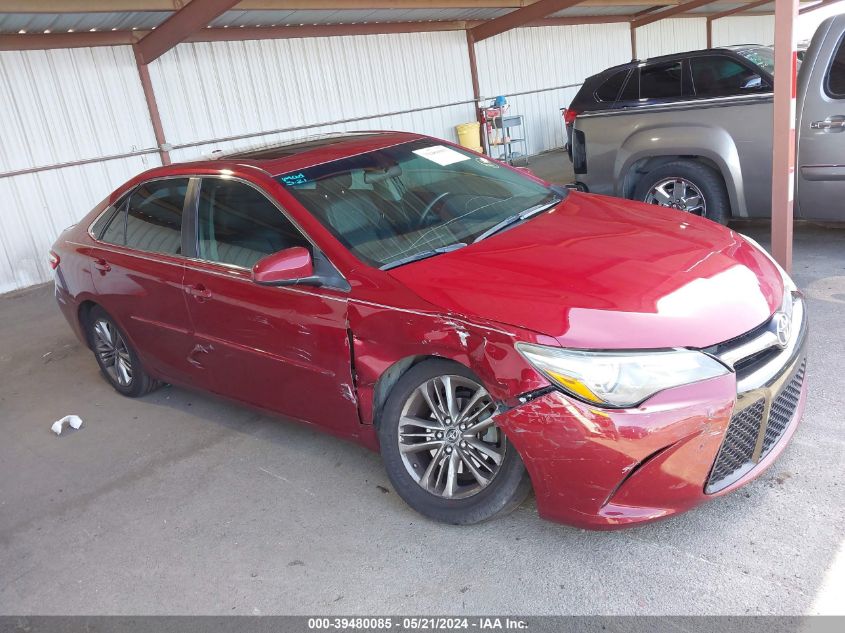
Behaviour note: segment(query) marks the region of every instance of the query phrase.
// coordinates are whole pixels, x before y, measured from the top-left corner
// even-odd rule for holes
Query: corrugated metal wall
[[[155,142],[131,48],[126,46],[89,49],[13,52],[0,52],[0,174],[39,167],[133,152],[154,147]],[[0,218],[0,293],[49,280],[46,252],[60,230],[75,222],[114,188],[116,184],[159,161],[158,154],[152,154],[0,178],[0,198],[3,202]]]
[[[149,66],[167,141],[178,148],[186,144],[198,144],[173,151],[174,161],[221,149],[225,150],[330,131],[353,129],[406,129],[453,139],[455,124],[474,120],[469,64],[465,36],[462,31],[346,37],[184,44],[177,47]],[[294,132],[258,136],[226,142],[214,141],[218,139],[356,118],[352,123],[316,127]],[[408,110],[462,102],[467,103],[395,116],[374,116]]]
[[[568,106],[579,87],[551,90],[542,89],[580,83],[586,77],[608,67],[631,60],[630,36],[627,22],[597,25],[584,25],[517,29],[478,43],[476,49],[481,94],[485,97],[507,94],[511,113],[524,115],[529,143],[529,155],[564,145],[564,130],[559,108]],[[509,96],[516,93],[541,90],[525,95]]]
[[[713,21],[712,30],[713,46],[722,46],[734,44],[757,44],[772,45],[774,40],[774,15],[770,16],[733,16]]]
[[[428,33],[194,44],[179,45],[149,67],[168,143],[174,145],[173,160],[197,158],[216,149],[226,150],[337,130],[374,129],[411,130],[453,139],[455,124],[475,120],[465,33],[461,32]],[[82,216],[121,182],[160,162],[134,59],[130,47],[0,53],[0,200],[4,200],[0,222],[0,294],[50,279],[44,255],[59,232]],[[508,95],[512,112],[525,115],[531,154],[563,145],[564,140],[559,108],[567,105],[578,88],[548,89],[581,82],[584,77],[631,58],[628,24],[610,24],[517,29],[478,44],[477,51],[482,96]],[[704,46],[704,19],[676,19],[639,29],[640,57]],[[730,19],[719,38],[749,40],[747,18]],[[9,173],[79,161],[91,162],[15,175]],[[762,34],[768,26],[756,25]]]
[[[671,18],[658,21],[638,28],[636,33],[637,45],[637,57],[641,59],[680,52],[706,48],[706,18]]]

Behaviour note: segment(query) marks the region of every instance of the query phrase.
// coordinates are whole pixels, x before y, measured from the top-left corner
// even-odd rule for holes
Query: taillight
[[[578,112],[572,109],[563,109],[563,116],[565,124],[569,125],[573,124],[575,120],[578,115]]]
[[[51,250],[48,254],[48,260],[49,264],[54,271],[57,268],[60,262],[60,258],[58,254]]]

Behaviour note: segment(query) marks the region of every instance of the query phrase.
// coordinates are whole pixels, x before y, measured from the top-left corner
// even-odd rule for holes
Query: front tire
[[[730,203],[724,181],[717,171],[699,162],[690,160],[679,160],[664,164],[642,176],[634,192],[634,199],[648,203],[676,209],[706,218],[721,224],[727,224],[731,217]]]
[[[90,343],[101,372],[116,391],[128,397],[141,397],[160,385],[145,372],[138,356],[125,335],[112,318],[101,307],[95,306],[89,314],[87,321],[87,330]]]
[[[461,525],[474,524],[511,511],[520,505],[530,491],[530,482],[521,458],[495,423],[495,405],[485,389],[467,368],[447,360],[430,360],[416,365],[403,375],[392,390],[381,415],[378,429],[382,455],[388,475],[397,493],[417,512],[437,521]]]

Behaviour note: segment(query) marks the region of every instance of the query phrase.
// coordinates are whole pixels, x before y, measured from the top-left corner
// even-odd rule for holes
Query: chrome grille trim
[[[794,421],[805,377],[806,365],[806,342],[808,330],[804,304],[800,297],[795,297],[792,306],[792,329],[789,339],[784,347],[777,346],[774,351],[760,355],[767,349],[758,340],[766,341],[771,328],[761,326],[752,338],[745,337],[736,345],[723,344],[715,356],[732,367],[751,357],[750,371],[737,370],[737,399],[731,419],[704,488],[704,493],[713,494],[733,484],[755,468],[777,445]],[[727,353],[742,349],[751,351],[750,356],[735,354],[728,356],[735,363],[727,363],[724,357]],[[762,357],[762,363],[755,360]]]

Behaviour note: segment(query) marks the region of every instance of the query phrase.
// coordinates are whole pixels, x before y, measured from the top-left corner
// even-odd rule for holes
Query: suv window
[[[827,83],[827,91],[830,96],[837,98],[845,98],[845,37],[840,42],[836,53],[832,61],[831,66],[828,72]]]
[[[629,68],[616,72],[603,82],[594,93],[598,101],[611,103],[616,101],[625,80],[629,72]]]
[[[167,254],[179,254],[181,250],[181,225],[183,208],[189,181],[185,177],[147,182],[135,189],[129,199],[126,216],[125,241],[126,246],[139,250]],[[105,234],[111,233],[111,224]]]
[[[680,98],[683,94],[683,69],[681,60],[644,66],[640,70],[640,99],[665,99]]]
[[[311,249],[310,243],[273,203],[263,194],[252,186],[233,180],[213,178],[203,178],[200,191],[198,214],[198,257],[205,260],[249,268],[267,255],[290,247],[301,246]]]
[[[697,96],[708,97],[715,97],[737,95],[768,89],[760,75],[737,61],[725,56],[703,56],[692,58],[690,62],[694,87]]]

